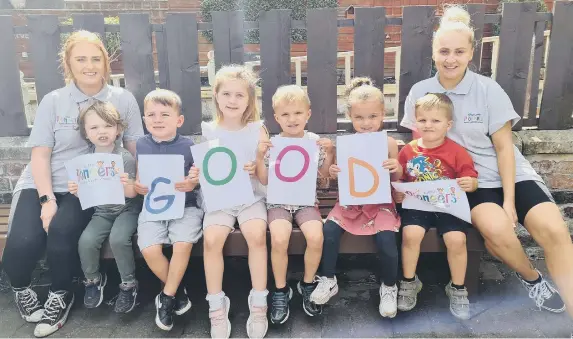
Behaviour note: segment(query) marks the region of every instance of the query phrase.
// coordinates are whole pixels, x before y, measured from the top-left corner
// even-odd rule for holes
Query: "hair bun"
[[[470,14],[462,7],[458,5],[452,5],[445,7],[444,13],[440,21],[440,25],[447,23],[460,23],[470,26],[471,18]]]
[[[350,84],[348,86],[346,92],[347,97],[353,90],[362,86],[373,86],[373,80],[367,77],[359,77],[351,80]]]

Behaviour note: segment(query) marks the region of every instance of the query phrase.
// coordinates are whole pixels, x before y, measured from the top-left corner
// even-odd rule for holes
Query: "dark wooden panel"
[[[121,47],[122,51],[126,88],[132,92],[136,98],[142,113],[143,111],[143,100],[148,93],[156,88],[154,76],[154,69],[152,53],[152,34],[148,14],[138,14],[126,13],[120,15]]]
[[[292,82],[291,77],[290,47],[291,25],[291,10],[272,10],[267,12],[261,12],[259,17],[260,27],[260,38],[261,70],[260,75],[262,79],[262,107],[265,120],[265,124],[272,134],[280,132],[280,128],[273,116],[274,112],[272,106],[272,97],[278,87]]]
[[[168,54],[169,79],[170,89],[174,91],[180,95],[182,100],[182,112],[185,116],[185,120],[181,130],[181,134],[188,134],[199,133],[201,129],[200,125],[202,120],[201,89],[200,69],[198,51],[198,41],[197,18],[195,13],[171,13],[167,15],[165,28],[166,32]]]
[[[168,53],[166,35],[166,30],[163,30],[159,32],[154,32],[155,37],[155,41],[157,53],[157,58],[159,77],[159,88],[166,89],[170,87],[169,83],[169,74]]]
[[[307,35],[308,55],[307,72],[308,76],[307,85],[308,92],[312,105],[312,114],[308,126],[308,130],[318,133],[332,133],[336,132],[337,126],[337,75],[336,71],[337,59],[337,9],[311,9],[307,11]]]
[[[21,136],[29,134],[25,114],[20,83],[19,65],[16,56],[16,52],[14,35],[12,29],[12,16],[0,16],[0,46],[3,46],[0,50],[0,121],[0,137],[5,136]]]
[[[499,41],[500,46],[496,80],[509,96],[516,112],[522,117],[524,114],[531,50],[536,14],[536,3],[503,3],[502,18],[500,30]],[[521,120],[513,129],[520,130],[522,126]]]
[[[474,71],[479,73],[481,69],[481,53],[482,47],[481,40],[483,36],[484,24],[485,20],[486,4],[468,4],[467,9],[471,16],[472,24],[474,28],[474,34],[476,42],[474,46],[474,52],[470,68]]]
[[[354,76],[368,76],[373,79],[376,85],[383,90],[384,78],[384,58],[386,15],[386,11],[384,7],[357,7],[355,10],[354,49]]]
[[[213,29],[213,43],[215,58],[215,66],[217,70],[223,65],[230,64],[243,64],[244,58],[244,27],[243,29],[244,13],[241,11],[235,11],[231,12],[223,11],[212,11]]]
[[[105,25],[104,18],[103,14],[72,14],[73,24],[73,30],[86,30],[98,34],[102,40],[105,39]]]
[[[60,47],[60,33],[58,25],[58,17],[55,15],[30,15],[28,18],[28,24],[30,31],[29,49],[31,54],[30,56],[33,64],[37,97],[39,103],[46,94],[65,85],[58,55]]]
[[[545,50],[544,37],[544,31],[546,27],[546,23],[543,21],[537,21],[535,24],[535,40],[534,44],[533,58],[530,69],[531,71],[530,99],[528,105],[527,119],[523,119],[523,126],[533,126],[537,125],[537,111],[539,95],[539,84],[542,61],[543,54]]]
[[[554,4],[552,30],[550,37],[550,48],[546,62],[546,68],[544,89],[541,108],[539,128],[544,129],[567,129],[571,124],[571,116],[573,109],[573,19],[573,2],[567,1],[556,1]]]
[[[432,6],[411,6],[403,9],[402,41],[400,65],[401,66],[399,88],[399,103],[398,120],[400,123],[404,115],[404,104],[407,96],[412,86],[416,83],[429,77],[431,73],[432,63],[432,47],[431,47],[433,31],[434,9]],[[398,131],[405,132],[410,131],[402,126],[398,126]]]

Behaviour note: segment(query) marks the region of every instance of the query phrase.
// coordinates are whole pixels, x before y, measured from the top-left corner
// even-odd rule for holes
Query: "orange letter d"
[[[373,194],[377,190],[379,186],[379,177],[376,171],[373,166],[362,160],[357,159],[350,156],[348,160],[350,191],[350,195],[354,197],[360,198],[364,198],[369,196]],[[363,167],[372,173],[374,180],[372,187],[368,191],[362,192],[356,192],[354,169],[354,165],[358,165]]]

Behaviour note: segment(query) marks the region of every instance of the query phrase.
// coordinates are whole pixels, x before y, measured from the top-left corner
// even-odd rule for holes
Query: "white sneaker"
[[[311,301],[318,305],[322,305],[327,303],[332,297],[338,293],[338,288],[336,276],[332,277],[334,278],[321,277],[316,276],[316,280],[318,283],[316,288],[310,296],[310,301]]]
[[[397,299],[398,289],[396,285],[391,286],[387,286],[383,284],[381,284],[379,291],[380,298],[379,311],[382,317],[386,317],[391,318],[395,317],[397,312]]]
[[[249,338],[263,338],[266,334],[268,329],[268,325],[267,312],[268,306],[257,307],[252,305],[252,299],[250,295],[248,298],[248,302],[250,314],[248,318],[246,326],[247,332]]]
[[[209,312],[210,323],[211,327],[210,332],[212,338],[229,338],[231,331],[231,324],[229,318],[228,318],[230,306],[230,300],[226,295],[224,298],[224,306],[216,310]]]

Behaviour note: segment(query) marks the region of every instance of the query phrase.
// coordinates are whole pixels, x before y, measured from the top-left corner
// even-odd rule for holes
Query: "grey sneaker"
[[[248,302],[250,313],[249,317],[247,321],[246,330],[247,328],[247,334],[249,338],[264,338],[267,332],[268,328],[267,310],[268,308],[267,306],[261,307],[252,306],[251,297],[249,297]]]
[[[224,298],[224,306],[216,310],[209,312],[210,323],[211,327],[210,332],[212,338],[222,338],[226,339],[230,337],[231,329],[231,325],[230,321],[228,317],[230,306],[230,300],[226,295]]]
[[[451,281],[445,286],[445,291],[450,301],[450,310],[452,314],[456,317],[460,319],[466,320],[470,319],[470,303],[468,299],[468,293],[466,287],[462,290],[455,289],[452,285]]]
[[[556,313],[561,313],[565,311],[566,307],[558,292],[548,281],[544,279],[543,275],[537,270],[536,270],[541,278],[540,282],[536,284],[531,284],[526,281],[517,273],[515,274],[521,282],[523,286],[527,289],[530,298],[534,300],[536,305],[540,309],[544,309],[551,312]]]
[[[417,300],[417,294],[422,290],[423,285],[416,274],[414,282],[409,282],[402,280],[400,283],[400,288],[398,294],[397,308],[401,311],[407,311],[411,310],[416,306]]]
[[[387,286],[382,283],[379,290],[380,300],[379,308],[379,312],[382,317],[394,318],[397,313],[397,299],[398,289],[396,285],[391,286]]]

